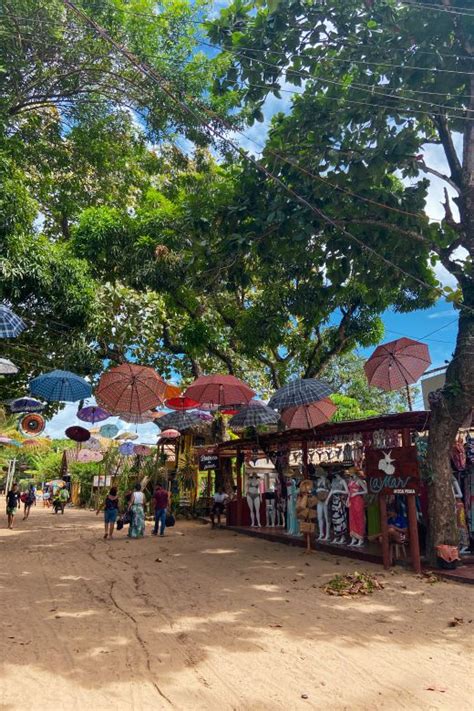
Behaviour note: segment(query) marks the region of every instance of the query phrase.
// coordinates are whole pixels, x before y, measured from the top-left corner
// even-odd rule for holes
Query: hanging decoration
[[[85,442],[90,439],[90,431],[80,426],[71,426],[65,430],[65,433],[68,438],[78,443]]]
[[[25,415],[19,420],[18,427],[19,431],[26,437],[30,437],[38,435],[42,433],[45,427],[46,423],[45,419],[41,415],[33,413]]]
[[[135,414],[140,414],[155,407],[163,402],[166,389],[166,383],[152,368],[126,363],[115,367],[102,374],[95,394],[98,403],[114,414],[122,413]]]
[[[119,432],[119,428],[114,424],[107,424],[102,426],[99,430],[99,434],[104,438],[111,439],[117,436]]]
[[[103,460],[103,456],[101,452],[83,448],[77,454],[76,461],[80,463],[97,463]]]
[[[59,370],[54,370],[36,377],[30,383],[30,392],[37,397],[41,397],[49,401],[72,402],[90,397],[91,393],[91,385],[81,377],[69,371]]]
[[[122,455],[126,456],[130,456],[134,454],[134,447],[133,442],[129,441],[127,441],[122,443],[119,447],[119,451]]]

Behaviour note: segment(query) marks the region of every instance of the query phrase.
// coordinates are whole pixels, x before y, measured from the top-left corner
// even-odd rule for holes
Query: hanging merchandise
[[[32,413],[24,416],[20,419],[18,426],[19,431],[25,436],[28,437],[35,436],[42,433],[44,429],[46,424],[45,419],[41,415]]]

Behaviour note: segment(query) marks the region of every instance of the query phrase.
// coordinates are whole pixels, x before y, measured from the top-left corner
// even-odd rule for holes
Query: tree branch
[[[432,119],[437,126],[441,141],[443,146],[447,161],[451,171],[451,178],[458,190],[462,190],[462,166],[458,157],[447,122],[445,117],[438,114]]]
[[[338,224],[343,225],[370,225],[389,230],[398,232],[398,233],[411,238],[423,244],[430,249],[437,251],[437,245],[423,235],[413,230],[408,230],[400,227],[396,224],[374,219],[366,219],[358,219],[340,220],[334,221]]]
[[[421,170],[426,173],[433,175],[446,182],[459,194],[461,192],[459,186],[448,176],[426,165],[425,160],[419,160],[418,164]]]

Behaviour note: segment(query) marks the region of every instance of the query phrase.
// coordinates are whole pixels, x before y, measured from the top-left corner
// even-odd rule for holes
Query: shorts
[[[215,502],[212,509],[213,513],[217,514],[221,514],[224,513],[225,505],[222,503]]]
[[[109,509],[104,511],[104,519],[106,524],[108,524],[115,523],[117,519],[118,515],[118,510],[116,509]]]
[[[7,507],[6,510],[7,515],[15,515],[17,511],[17,507]]]

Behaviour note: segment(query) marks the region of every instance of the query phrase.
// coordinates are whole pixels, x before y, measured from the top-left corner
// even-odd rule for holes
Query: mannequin
[[[452,486],[455,499],[456,513],[456,517],[459,536],[459,554],[465,554],[470,552],[470,541],[467,527],[465,510],[461,488],[456,478],[453,473],[452,478]]]
[[[331,512],[331,519],[333,530],[333,536],[332,543],[341,545],[345,543],[347,528],[347,505],[349,496],[349,492],[347,484],[339,472],[336,472],[331,484],[329,495],[327,500],[327,504]]]
[[[349,545],[359,547],[364,545],[364,541],[366,521],[364,503],[364,497],[368,492],[367,484],[360,476],[356,469],[351,469],[350,479],[348,483],[349,495],[349,527],[351,539]]]
[[[269,488],[269,490],[264,493],[264,497],[266,505],[266,518],[267,526],[275,527],[277,525],[276,522],[276,496],[275,487],[272,483]]]
[[[247,482],[247,492],[246,496],[251,518],[251,527],[261,527],[260,518],[260,506],[261,502],[260,489],[260,479],[256,473],[252,473]]]
[[[318,499],[317,508],[318,532],[318,540],[328,541],[330,534],[329,516],[328,509],[328,499],[330,487],[329,481],[324,470],[322,468],[318,468],[319,475],[316,481],[315,492]]]
[[[300,534],[300,529],[297,517],[296,506],[298,492],[296,485],[296,481],[293,477],[290,481],[288,488],[287,507],[287,534],[296,536]]]

